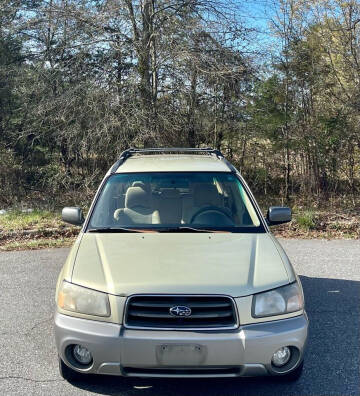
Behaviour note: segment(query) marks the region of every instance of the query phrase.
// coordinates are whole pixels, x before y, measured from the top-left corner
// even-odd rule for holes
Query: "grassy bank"
[[[10,211],[4,214],[0,215],[0,251],[62,247],[71,245],[79,231],[79,228],[70,226],[62,222],[60,212],[55,212],[40,210],[35,210],[30,212],[14,211]],[[360,238],[360,210],[355,207],[351,209],[304,207],[294,206],[293,211],[293,219],[291,223],[278,226],[272,229],[275,235],[286,238],[322,238],[329,239],[342,238],[351,239]]]
[[[34,249],[58,247],[70,246],[78,233],[79,228],[66,225],[61,219],[60,212],[55,212],[43,210],[37,210],[26,212],[15,210],[0,215],[0,251],[17,250]]]
[[[31,230],[33,229],[60,228],[64,226],[64,223],[62,222],[60,212],[53,212],[45,210],[22,211],[18,210],[12,210],[14,211],[9,211],[2,215],[0,215],[0,230],[5,231]]]
[[[305,210],[294,212],[293,219],[290,223],[274,227],[273,232],[278,236],[286,238],[311,238],[334,239],[356,239],[360,238],[360,216],[356,211],[352,211],[336,213],[323,209],[305,209]]]

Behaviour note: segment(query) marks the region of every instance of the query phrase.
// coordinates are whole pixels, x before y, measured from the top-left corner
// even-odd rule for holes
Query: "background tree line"
[[[280,0],[268,5],[271,19],[266,27],[268,39],[241,13],[245,2],[220,0],[3,0],[0,4],[0,202],[4,206],[31,199],[42,199],[45,204],[90,197],[103,174],[123,149],[132,146],[213,146],[222,150],[239,168],[260,196],[277,196],[287,201],[295,196],[324,196],[348,194],[355,200],[359,192],[360,124],[360,4],[354,0]]]

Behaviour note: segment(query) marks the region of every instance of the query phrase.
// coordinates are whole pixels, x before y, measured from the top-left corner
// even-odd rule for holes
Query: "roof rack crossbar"
[[[130,157],[135,154],[141,154],[162,153],[203,153],[211,155],[214,155],[220,159],[225,160],[223,155],[220,150],[215,149],[211,148],[192,148],[168,147],[163,148],[130,148],[122,152],[117,160],[111,169],[111,173],[115,173],[118,168]]]
[[[159,153],[201,153],[214,154],[220,158],[224,157],[222,153],[218,150],[210,148],[185,148],[173,147],[175,148],[168,147],[163,148],[140,148],[142,149],[135,148],[131,148],[122,152],[119,158],[125,160],[129,157],[134,154]]]

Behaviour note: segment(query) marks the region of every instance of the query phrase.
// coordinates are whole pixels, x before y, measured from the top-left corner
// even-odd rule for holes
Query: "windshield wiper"
[[[159,229],[159,232],[184,232],[184,233],[189,232],[202,232],[209,233],[226,232],[230,232],[226,230],[221,230],[207,229],[197,228],[186,226],[180,226],[178,227],[173,227],[161,229]]]
[[[88,230],[88,232],[108,233],[123,233],[121,232],[127,233],[125,232],[132,233],[139,233],[154,232],[158,232],[154,230],[128,228],[120,227],[102,227],[100,228],[93,228]]]

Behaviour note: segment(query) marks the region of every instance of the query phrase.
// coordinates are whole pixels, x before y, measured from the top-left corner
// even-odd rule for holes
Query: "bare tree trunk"
[[[154,140],[154,105],[153,98],[156,97],[157,85],[157,77],[155,77],[156,69],[156,52],[153,31],[153,13],[155,0],[144,0],[141,4],[141,29],[139,28],[135,17],[134,8],[132,0],[125,0],[132,26],[133,30],[133,37],[137,54],[138,60],[137,70],[140,78],[139,86],[139,90],[142,106],[143,113],[145,120],[145,132],[144,145],[152,145]],[[152,67],[153,60],[153,69]]]
[[[191,85],[190,100],[188,118],[188,123],[189,127],[188,134],[188,143],[189,147],[195,147],[196,145],[195,119],[195,115],[197,96],[197,71],[195,67],[193,67],[191,74]]]

